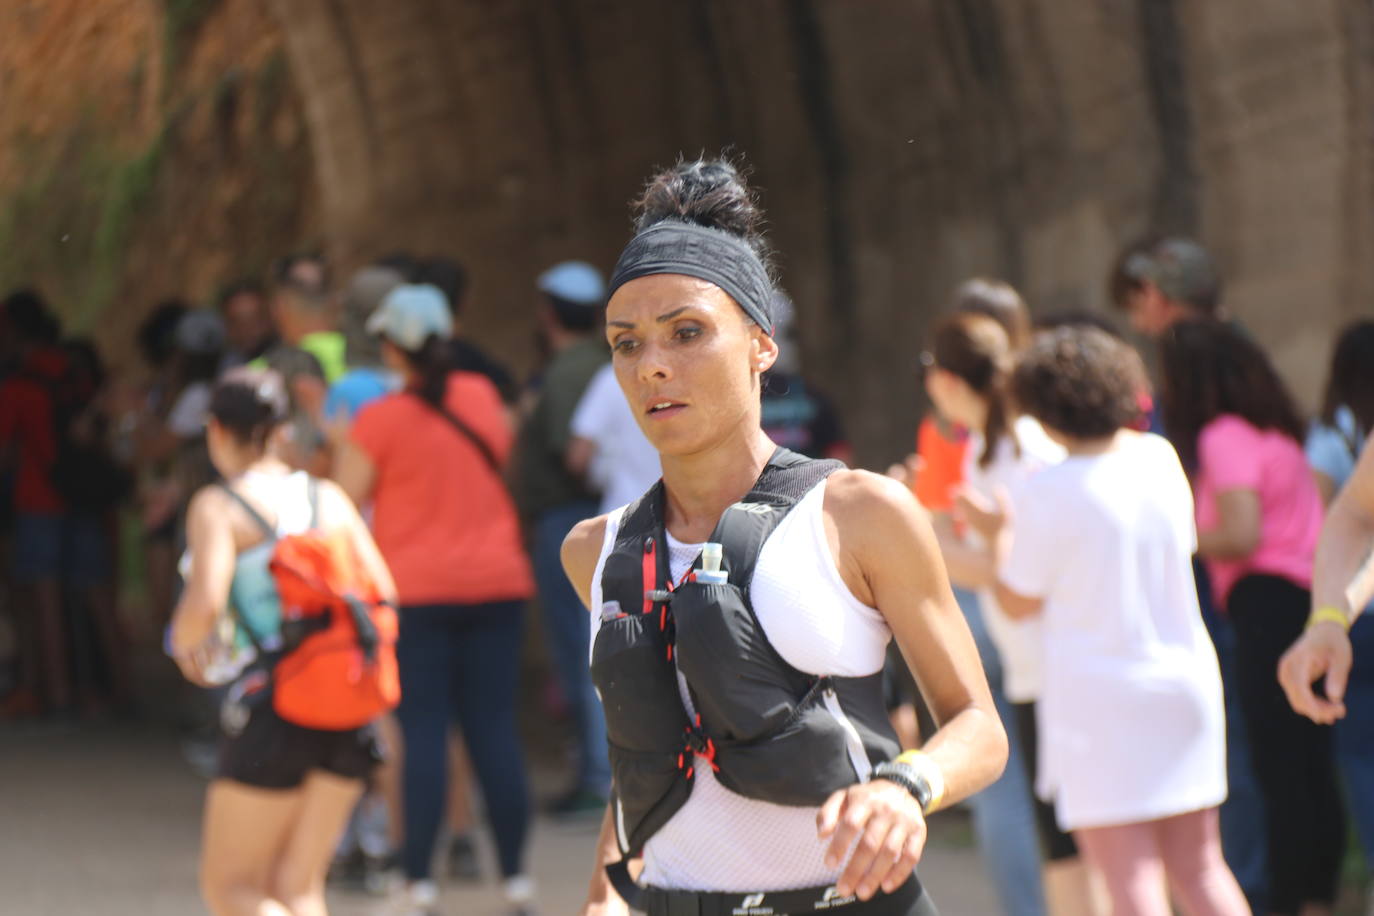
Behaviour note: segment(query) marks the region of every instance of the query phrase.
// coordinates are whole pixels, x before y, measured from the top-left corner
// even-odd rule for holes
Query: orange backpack
[[[398,705],[401,696],[395,646],[399,634],[396,610],[382,601],[377,584],[369,577],[347,531],[321,531],[316,523],[316,480],[309,479],[312,518],[311,530],[278,538],[276,531],[241,496],[225,488],[275,542],[269,564],[281,604],[281,646],[273,652],[260,652],[269,671],[273,710],[284,720],[307,728],[339,731],[362,727]]]

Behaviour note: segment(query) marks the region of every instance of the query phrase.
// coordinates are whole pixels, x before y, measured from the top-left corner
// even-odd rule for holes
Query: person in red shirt
[[[401,607],[398,652],[402,692],[398,714],[405,748],[403,769],[405,904],[411,912],[432,912],[438,893],[431,877],[432,854],[443,811],[446,741],[450,722],[461,726],[486,803],[509,901],[519,913],[532,896],[532,884],[522,871],[530,808],[523,753],[516,727],[515,703],[524,604],[534,591],[533,573],[522,543],[517,513],[502,474],[514,440],[505,406],[492,382],[481,374],[450,370],[447,342],[453,323],[442,293],[430,285],[401,285],[389,292],[366,326],[382,338],[383,362],[404,379],[402,390],[366,405],[359,414],[337,457],[336,480],[357,503],[373,502],[373,534],[395,578]]]
[[[12,559],[20,619],[19,686],[4,706],[9,715],[33,714],[45,710],[61,713],[71,706],[72,694],[60,595],[60,573],[63,503],[50,477],[57,454],[52,390],[64,374],[65,356],[57,346],[61,326],[37,292],[22,290],[10,294],[2,304],[8,335],[16,346],[17,370],[0,384],[0,461],[14,466],[14,525]]]

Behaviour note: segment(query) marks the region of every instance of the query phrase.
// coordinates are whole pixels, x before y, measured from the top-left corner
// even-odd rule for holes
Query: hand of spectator
[[[995,498],[991,500],[969,487],[962,487],[955,497],[955,508],[957,518],[976,531],[990,543],[996,539],[1011,517],[1010,500],[1005,490],[999,487],[995,492]]]
[[[877,779],[870,782],[857,784],[835,792],[821,808],[817,818],[819,837],[832,839],[825,858],[828,866],[837,867],[849,849],[854,851],[835,887],[839,896],[855,894],[862,900],[868,900],[880,889],[889,894],[907,881],[921,857],[927,834],[925,818],[916,800],[905,788],[887,780]]]
[[[914,489],[916,481],[925,467],[925,460],[916,454],[911,453],[900,463],[894,463],[886,470],[886,476],[899,481],[908,487]]]
[[[1278,678],[1294,711],[1320,724],[1330,724],[1343,717],[1346,711],[1343,699],[1352,660],[1350,637],[1338,622],[1322,621],[1309,628],[1284,654],[1278,666]],[[1318,696],[1313,689],[1314,682],[1324,677],[1324,697]]]

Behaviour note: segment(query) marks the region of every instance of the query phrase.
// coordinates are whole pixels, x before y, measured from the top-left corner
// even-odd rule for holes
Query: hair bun
[[[656,174],[646,185],[642,194],[634,203],[636,231],[642,231],[660,222],[678,220],[726,232],[747,242],[772,275],[770,251],[762,232],[766,219],[754,193],[746,183],[744,169],[728,159],[721,157],[710,159],[700,158],[693,160],[679,159],[675,165]]]

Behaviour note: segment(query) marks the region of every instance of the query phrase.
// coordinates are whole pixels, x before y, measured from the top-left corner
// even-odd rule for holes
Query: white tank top
[[[253,507],[269,521],[274,512],[277,537],[282,537],[307,531],[311,527],[312,509],[309,497],[309,475],[303,471],[280,473],[250,470],[245,472],[229,485],[241,482],[249,483],[247,487],[235,486],[235,491],[248,500]],[[190,576],[191,554],[189,546],[183,553],[178,563],[178,571],[184,580]]]
[[[708,767],[697,767],[689,801],[645,845],[643,882],[660,888],[731,892],[786,890],[833,884],[843,869],[824,865],[827,842],[817,838],[816,808],[789,807],[746,798],[721,787]],[[861,677],[876,673],[883,667],[890,631],[879,611],[860,602],[846,587],[827,543],[822,516],[824,484],[806,494],[763,545],[751,587],[751,602],[767,638],[784,660],[802,672],[817,676]],[[604,563],[614,544],[623,513],[622,508],[610,514],[591,589],[593,643],[601,621],[602,594],[600,584]],[[680,579],[700,551],[701,545],[684,544],[668,535],[670,567],[674,580]],[[849,754],[859,777],[867,777],[868,762],[860,746]],[[685,707],[692,709],[684,681],[679,673],[679,689]],[[836,702],[830,708],[841,720],[843,715]]]

